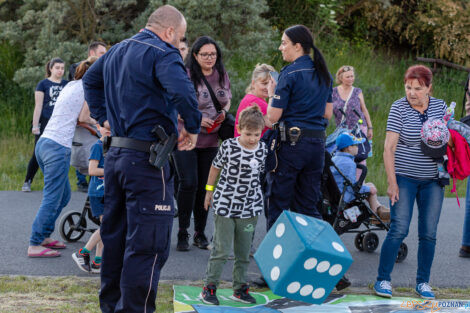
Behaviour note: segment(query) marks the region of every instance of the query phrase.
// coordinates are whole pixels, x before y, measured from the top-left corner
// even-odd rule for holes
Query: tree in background
[[[8,40],[10,44],[21,46],[25,57],[22,67],[17,70],[14,76],[15,81],[24,87],[33,88],[38,81],[44,77],[44,64],[53,57],[61,57],[68,64],[85,58],[88,44],[94,40],[101,40],[111,44],[120,40],[129,35],[132,28],[132,21],[146,6],[146,1],[124,0],[104,0],[100,1],[86,0],[23,0],[19,5],[13,1],[7,1],[2,4],[0,12],[2,19],[0,23],[1,34],[0,39]],[[5,12],[14,12],[15,19],[5,20]]]
[[[406,1],[392,0],[388,6],[383,6],[382,2],[378,0],[365,1],[360,9],[340,23],[343,33],[349,38],[353,37],[355,32],[374,45],[396,50],[397,48],[407,53],[411,52],[418,55],[440,58],[464,65],[470,66],[470,3],[466,0],[410,0]]]
[[[43,65],[52,57],[59,56],[69,64],[85,57],[87,45],[91,40],[101,40],[111,45],[132,35],[144,26],[150,14],[158,7],[167,3],[175,6],[185,15],[188,23],[187,37],[193,42],[200,35],[209,35],[219,42],[223,50],[228,69],[232,77],[236,77],[240,74],[229,64],[243,61],[251,67],[258,61],[265,59],[276,46],[273,42],[275,32],[261,15],[268,10],[265,0],[228,0],[224,1],[212,0],[203,1],[197,0],[172,0],[168,1],[158,0],[143,1],[127,0],[26,0],[17,2],[8,0],[0,8],[0,27],[2,31],[0,39],[7,40],[13,45],[19,44],[23,49],[25,57],[22,67],[15,72],[14,80],[24,87],[32,88],[44,75]],[[13,14],[14,19],[8,19],[8,14]]]

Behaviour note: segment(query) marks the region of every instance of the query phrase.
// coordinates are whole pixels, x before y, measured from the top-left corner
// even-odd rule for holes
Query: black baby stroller
[[[357,249],[361,251],[365,251],[370,253],[376,250],[379,244],[379,239],[375,231],[389,230],[389,224],[383,222],[377,214],[373,212],[366,201],[368,194],[359,192],[367,174],[367,167],[361,164],[357,164],[357,168],[362,170],[359,180],[354,184],[342,173],[334,163],[329,153],[325,151],[325,164],[322,179],[322,188],[323,200],[320,206],[323,219],[332,225],[336,232],[340,235],[344,233],[357,233],[354,242]],[[330,169],[332,165],[344,179],[344,189],[340,191],[332,173]],[[357,217],[357,221],[353,222],[345,216],[344,211],[353,207],[357,207],[360,213]],[[406,259],[408,251],[407,245],[403,242],[400,247],[396,262],[399,263]],[[354,198],[351,202],[347,203],[343,199],[348,186],[352,187],[354,194]],[[363,225],[363,229],[358,229]]]
[[[87,218],[97,226],[100,226],[100,220],[92,215],[92,213],[88,196],[81,212],[75,211],[63,215],[59,223],[59,231],[63,240],[70,242],[78,241],[87,231],[92,233],[98,228],[94,227],[87,227]],[[72,145],[72,157],[71,164],[83,174],[88,176],[88,158],[90,154],[90,148],[100,136],[96,129],[85,123],[79,123],[77,125]]]

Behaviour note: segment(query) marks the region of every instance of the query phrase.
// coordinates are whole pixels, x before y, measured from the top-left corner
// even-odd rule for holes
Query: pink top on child
[[[241,101],[236,114],[235,125],[238,125],[239,114],[246,108],[255,104],[259,106],[263,116],[267,114],[267,111],[268,103],[263,99],[251,94],[246,94],[244,98]],[[234,136],[236,137],[240,136],[235,126]],[[265,127],[262,132],[262,135],[267,131],[268,127]]]

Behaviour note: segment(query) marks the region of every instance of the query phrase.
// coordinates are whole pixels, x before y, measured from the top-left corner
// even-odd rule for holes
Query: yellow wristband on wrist
[[[206,183],[205,189],[208,191],[214,191],[214,185],[207,185]]]

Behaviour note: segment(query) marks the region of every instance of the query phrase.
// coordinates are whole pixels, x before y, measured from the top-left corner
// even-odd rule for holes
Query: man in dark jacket
[[[178,150],[191,150],[195,146],[200,127],[201,117],[193,85],[186,72],[178,47],[186,32],[186,22],[182,14],[174,7],[166,5],[156,10],[149,18],[146,26],[141,32],[115,45],[91,67],[83,78],[85,95],[92,117],[102,125],[111,129],[112,136],[105,160],[105,187],[104,214],[101,226],[101,235],[104,246],[101,276],[100,304],[102,312],[154,312],[160,271],[168,258],[174,211],[173,188],[173,174],[167,161],[160,169],[149,163],[149,149],[152,143],[162,143],[152,130],[159,126],[170,136],[177,133],[177,114],[185,123],[178,139]]]

